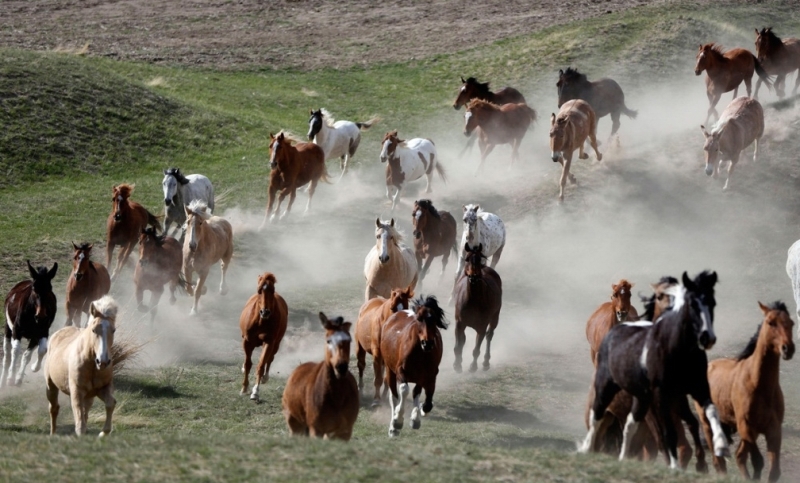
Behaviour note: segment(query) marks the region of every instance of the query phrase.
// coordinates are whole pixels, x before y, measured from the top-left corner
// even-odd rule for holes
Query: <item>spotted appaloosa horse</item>
[[[86,243],[79,245],[73,244],[74,251],[73,258],[73,269],[67,281],[66,296],[66,306],[67,318],[65,326],[71,326],[74,321],[77,327],[81,327],[82,314],[86,313],[88,318],[91,303],[105,295],[109,292],[111,283],[109,273],[104,265],[90,260],[93,245]]]
[[[486,258],[491,257],[490,268],[495,268],[503,251],[506,241],[506,232],[504,224],[500,217],[492,213],[484,211],[476,204],[463,205],[463,228],[461,241],[459,246],[463,247],[467,245],[471,248],[476,248],[479,244],[482,245],[482,253]],[[459,259],[459,263],[455,275],[456,280],[460,277],[464,269],[467,252],[462,249]]]
[[[623,278],[616,284],[612,284],[612,288],[611,301],[601,304],[589,318],[586,325],[586,336],[590,346],[590,355],[592,363],[596,365],[596,356],[603,339],[611,328],[620,323],[638,320],[638,314],[635,308],[631,304],[630,299],[633,285]]]
[[[321,147],[325,154],[325,160],[340,158],[341,173],[340,178],[346,173],[349,161],[354,155],[360,143],[361,137],[360,131],[369,129],[374,124],[378,122],[380,118],[374,117],[368,121],[360,122],[354,122],[343,120],[336,121],[326,109],[322,108],[316,111],[310,110],[308,139]]]

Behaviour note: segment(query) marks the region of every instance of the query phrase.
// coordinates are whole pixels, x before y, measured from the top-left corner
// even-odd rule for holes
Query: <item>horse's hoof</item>
[[[101,431],[98,436],[98,438],[103,438],[109,434],[111,432],[107,433],[105,431]]]
[[[578,157],[583,160],[590,158],[588,157],[590,156],[586,153],[584,153]]]
[[[432,411],[433,407],[433,403],[431,402],[430,404],[426,403],[424,403],[422,407],[421,414],[424,417]]]
[[[484,371],[488,371],[490,368],[490,363],[488,362],[484,362],[482,367]]]
[[[194,317],[198,315],[198,312],[194,309],[192,309],[189,314],[190,317]]]
[[[256,403],[259,402],[259,395],[257,394],[251,394],[250,396],[250,400],[256,402]]]
[[[398,431],[402,429],[404,425],[404,421],[402,420],[393,420],[392,423],[393,429],[398,430]]]
[[[411,423],[412,423],[411,428],[415,430],[416,430],[420,429],[421,425],[421,421],[419,420],[412,420]]]
[[[474,362],[470,365],[469,372],[472,373],[473,373],[477,371],[477,364],[478,363]]]
[[[142,304],[140,304],[137,306],[137,310],[140,312],[147,312],[149,309],[146,305]]]
[[[456,373],[461,373],[462,371],[462,367],[460,364],[456,364],[454,363],[453,367]]]
[[[380,400],[378,399],[374,400],[373,400],[370,406],[372,408],[376,408],[380,406],[381,404]]]
[[[399,431],[392,428],[393,429],[389,429],[388,435],[392,438],[399,436],[400,432]]]
[[[225,288],[220,290],[219,293],[221,296],[225,296],[228,292],[228,288],[227,287]]]
[[[596,158],[598,162],[602,161],[602,154],[598,153],[597,154]]]
[[[699,473],[708,473],[708,467],[705,461],[698,461],[696,464],[696,471]]]

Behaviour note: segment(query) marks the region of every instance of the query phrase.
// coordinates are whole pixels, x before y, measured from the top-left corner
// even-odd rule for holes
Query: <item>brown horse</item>
[[[77,327],[81,327],[82,314],[84,313],[88,316],[91,302],[99,299],[109,292],[111,283],[107,268],[99,263],[90,260],[93,244],[84,243],[79,246],[73,243],[74,252],[73,257],[73,269],[67,281],[66,296],[66,307],[67,317],[65,326],[71,326],[74,322]]]
[[[270,133],[270,164],[271,168],[267,207],[264,222],[273,221],[280,210],[281,205],[286,196],[290,196],[286,210],[278,219],[283,219],[290,211],[295,199],[296,189],[310,183],[308,191],[309,197],[305,212],[309,211],[314,192],[319,181],[329,182],[325,164],[325,154],[322,148],[313,142],[303,142],[291,138],[283,132],[279,132],[277,137]],[[275,213],[271,213],[277,191],[280,191]]]
[[[484,83],[478,82],[473,76],[465,80],[461,77],[462,86],[456,99],[453,104],[453,108],[457,110],[466,105],[472,100],[478,98],[497,105],[509,104],[526,103],[524,96],[516,89],[512,87],[505,87],[495,92],[490,91],[488,82]]]
[[[349,332],[352,323],[343,321],[342,316],[330,320],[320,311],[319,316],[323,327],[326,331],[325,361],[319,363],[307,362],[297,367],[287,380],[282,399],[283,410],[291,435],[303,435],[331,439],[335,438],[347,441],[351,438],[352,430],[357,418],[360,404],[358,387],[354,377],[349,371],[350,347],[351,338]]]
[[[759,480],[764,466],[764,460],[755,442],[761,433],[765,436],[768,456],[770,463],[769,482],[777,481],[781,474],[780,465],[780,456],[784,410],[784,399],[780,384],[779,370],[780,358],[790,361],[795,351],[792,333],[794,324],[784,304],[778,301],[767,307],[759,302],[764,318],[756,333],[741,354],[735,359],[717,359],[708,364],[708,377],[712,399],[718,410],[723,428],[728,436],[733,432],[738,432],[741,440],[736,453],[737,464],[744,478],[749,479],[750,475],[747,466],[748,453],[753,466],[753,480]],[[711,441],[711,428],[702,408],[698,408],[707,440]],[[727,472],[725,459],[714,456],[714,464],[717,472]]]
[[[565,102],[561,107],[558,114],[551,114],[550,144],[552,161],[562,164],[562,173],[560,179],[559,201],[563,201],[566,182],[568,178],[573,185],[577,183],[575,176],[570,174],[570,170],[573,152],[578,149],[580,159],[588,159],[588,154],[584,152],[584,144],[587,138],[589,139],[598,161],[602,161],[602,154],[598,152],[596,137],[596,118],[592,107],[585,101],[577,99]]]
[[[385,322],[393,313],[410,308],[410,302],[413,297],[413,286],[403,289],[395,288],[388,299],[378,296],[367,301],[361,306],[356,326],[357,360],[359,375],[358,384],[360,393],[363,388],[363,375],[366,364],[366,354],[370,353],[373,358],[374,380],[375,392],[372,405],[374,407],[380,405],[380,391],[383,381],[383,363],[380,353],[380,345],[381,331]]]
[[[755,29],[756,37],[755,44],[758,61],[762,64],[765,71],[770,75],[777,75],[774,84],[777,95],[781,98],[785,96],[785,81],[786,75],[798,69],[798,74],[792,94],[794,97],[800,86],[800,39],[794,38],[789,38],[782,40],[772,32],[772,28],[768,27],[761,30]],[[757,97],[759,88],[762,81],[760,77],[755,86],[755,97]]]
[[[601,304],[588,319],[586,326],[586,336],[590,346],[590,356],[593,364],[596,366],[596,356],[603,339],[608,332],[614,325],[628,321],[634,321],[638,320],[638,314],[635,308],[630,303],[632,284],[622,278],[617,284],[612,284],[612,288],[611,301]]]
[[[465,244],[466,262],[463,272],[455,284],[455,317],[456,321],[455,336],[455,360],[453,366],[456,372],[461,373],[462,351],[466,341],[465,330],[467,326],[476,331],[476,339],[472,362],[469,369],[471,373],[477,371],[477,362],[484,336],[486,340],[486,350],[483,363],[483,370],[490,369],[491,342],[498,323],[502,302],[502,285],[501,278],[494,269],[484,264],[486,257],[482,254],[483,247],[481,243],[476,248],[470,248],[469,244]]]
[[[175,292],[177,288],[183,290],[185,283],[182,274],[182,244],[174,238],[164,235],[158,236],[153,228],[142,229],[139,239],[139,260],[134,272],[135,295],[139,312],[145,312],[149,310],[152,324],[157,312],[157,305],[164,291],[164,285],[169,283],[170,295],[169,305],[174,305],[176,301]],[[144,290],[150,291],[150,307],[146,306],[143,302]]]
[[[121,246],[116,265],[110,277],[113,281],[127,262],[128,258],[137,242],[141,231],[149,225],[160,231],[161,225],[158,219],[141,205],[129,199],[136,185],[122,184],[113,187],[113,208],[107,220],[106,266],[110,268],[114,249],[117,245]]]
[[[481,162],[478,168],[479,173],[486,158],[496,145],[503,144],[510,144],[512,149],[512,163],[519,158],[519,146],[525,134],[531,125],[537,118],[536,111],[523,103],[498,105],[479,99],[473,99],[466,106],[464,134],[469,137],[476,127],[480,127],[478,142],[481,153]]]
[[[226,275],[233,252],[233,236],[231,223],[220,217],[207,214],[205,202],[198,200],[194,200],[184,209],[187,217],[186,226],[186,235],[183,246],[183,268],[186,290],[189,295],[194,295],[194,302],[191,311],[191,315],[197,315],[199,299],[206,291],[204,284],[209,272],[211,265],[220,262],[222,276],[219,291],[221,295],[227,294]],[[193,287],[192,280],[193,271],[198,271],[198,283]]]
[[[272,273],[266,272],[258,277],[257,293],[250,297],[244,307],[240,316],[240,327],[245,358],[242,368],[243,378],[241,394],[246,394],[249,384],[248,378],[252,365],[251,355],[254,349],[260,346],[262,350],[256,371],[256,381],[250,396],[250,400],[259,401],[259,386],[269,380],[269,369],[286,331],[288,320],[288,308],[286,302],[279,294],[275,293],[276,278]]]
[[[414,244],[414,248],[419,274],[419,282],[420,286],[429,269],[434,257],[442,257],[442,275],[445,272],[451,250],[458,257],[456,241],[457,225],[453,216],[447,211],[437,211],[429,198],[415,201],[412,217]]]
[[[765,82],[771,88],[771,82],[766,72],[759,61],[750,51],[740,48],[735,48],[723,53],[723,47],[714,43],[708,43],[700,46],[697,54],[694,72],[698,77],[705,70],[707,75],[705,79],[707,94],[710,106],[707,113],[706,124],[713,113],[719,119],[719,115],[715,108],[723,93],[733,91],[733,99],[738,98],[738,87],[744,82],[748,96],[751,96],[751,84],[754,71],[759,75],[759,82]]]
[[[443,351],[442,338],[439,329],[447,329],[444,311],[439,306],[435,297],[430,296],[426,298],[418,297],[411,310],[396,311],[385,323],[381,333],[380,352],[386,368],[385,381],[390,390],[390,400],[392,415],[389,427],[389,437],[397,436],[402,428],[405,409],[405,399],[409,392],[409,383],[416,383],[413,392],[412,429],[420,429],[420,416],[424,416],[432,410],[435,386]],[[419,398],[423,388],[425,391],[425,403],[420,407]],[[395,407],[395,399],[399,401]]]

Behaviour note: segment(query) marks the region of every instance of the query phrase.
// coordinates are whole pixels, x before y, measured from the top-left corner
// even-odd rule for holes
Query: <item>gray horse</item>
[[[176,238],[182,238],[182,226],[186,220],[184,206],[195,200],[203,201],[207,205],[209,214],[214,210],[214,189],[209,179],[205,176],[198,174],[192,174],[185,176],[181,173],[179,168],[169,168],[164,170],[164,176],[162,183],[166,208],[166,218],[164,224],[164,234],[168,236],[171,223],[175,223],[179,229],[175,234],[181,233]]]

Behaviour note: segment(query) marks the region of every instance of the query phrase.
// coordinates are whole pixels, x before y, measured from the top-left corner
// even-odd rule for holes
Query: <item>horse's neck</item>
[[[178,181],[176,188],[177,203],[174,203],[181,208],[181,211],[183,211],[184,201],[185,200],[184,193],[184,189],[188,189],[188,183],[187,185],[183,185],[179,182]]]
[[[779,384],[779,372],[780,356],[773,351],[767,344],[763,337],[759,337],[754,353],[743,362],[749,369],[749,378],[754,387],[758,387],[765,388]]]
[[[712,73],[715,74],[726,67],[730,61],[729,59],[724,56],[724,54],[716,52],[714,52],[709,55],[710,63],[706,66],[706,70],[709,74],[710,77]]]
[[[741,150],[742,141],[744,129],[737,120],[733,119],[726,120],[720,136],[720,150],[724,153],[729,155],[736,151]]]
[[[330,135],[333,128],[329,126],[327,119],[323,118],[321,123],[321,127],[315,136],[315,143],[321,146],[325,149],[324,145],[326,144],[331,137]]]
[[[76,340],[80,357],[81,360],[86,361],[87,360],[92,362],[92,367],[94,367],[94,361],[96,357],[95,349],[97,336],[88,328],[82,329]]]

